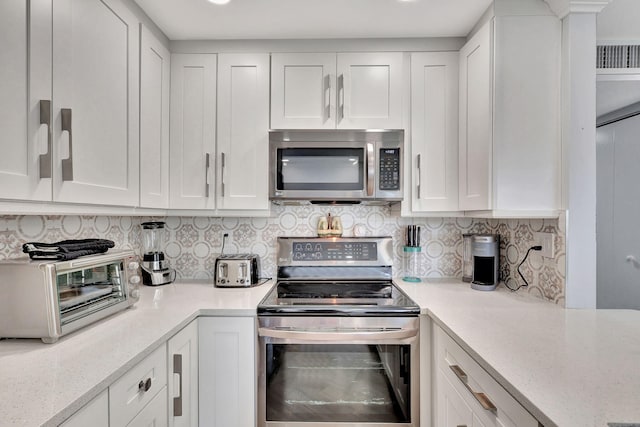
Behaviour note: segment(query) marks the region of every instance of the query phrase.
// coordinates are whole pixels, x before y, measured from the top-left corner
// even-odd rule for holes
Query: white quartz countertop
[[[429,280],[415,285],[400,281],[396,281],[412,299],[461,345],[543,424],[563,426],[606,426],[608,422],[640,422],[640,312],[628,310],[566,310],[538,299],[506,291],[478,292],[457,280]],[[0,340],[0,426],[21,425],[35,426],[59,424],[137,363],[198,316],[255,316],[257,305],[271,287],[271,282],[251,289],[219,289],[206,282],[189,282],[156,287],[141,287],[141,299],[136,306],[63,338],[57,343],[48,345],[36,340]]]
[[[493,292],[472,291],[468,285],[454,280],[431,280],[416,284],[397,281],[403,290],[493,376],[543,424],[567,427],[607,426],[607,423],[640,423],[640,311],[628,310],[577,310],[565,309],[522,293],[513,293],[503,288]]]

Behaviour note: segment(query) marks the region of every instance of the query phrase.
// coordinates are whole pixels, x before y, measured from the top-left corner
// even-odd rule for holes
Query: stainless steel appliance
[[[499,280],[499,235],[487,234],[477,234],[472,236],[471,245],[471,252],[473,263],[473,268],[471,286],[473,289],[487,291],[493,290],[497,287]]]
[[[374,131],[354,130],[316,130],[312,131],[296,130],[270,131],[270,152],[269,156],[270,174],[270,199],[275,202],[299,202],[323,203],[330,202],[386,204],[403,200],[403,152],[404,132],[400,130],[378,130]]]
[[[258,427],[362,426],[375,427],[408,426],[419,426],[419,307],[392,282],[393,247],[391,237],[365,237],[361,238],[278,238],[278,281],[258,306],[259,364]]]
[[[60,337],[98,320],[131,306],[139,299],[138,285],[140,280],[138,263],[132,251],[110,251],[109,253],[78,258],[70,261],[32,261],[27,259],[9,260],[0,262],[0,338],[39,338],[46,343],[53,343]]]
[[[259,256],[255,254],[225,254],[218,257],[215,263],[215,276],[214,283],[216,287],[249,287],[258,284],[259,276]]]
[[[142,257],[143,261],[141,267],[143,283],[146,285],[154,286],[172,283],[176,277],[176,271],[170,267],[167,260],[165,260],[163,238],[165,223],[160,221],[142,222]]]

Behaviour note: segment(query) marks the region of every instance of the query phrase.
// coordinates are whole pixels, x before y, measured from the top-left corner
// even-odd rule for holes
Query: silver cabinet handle
[[[182,402],[182,398],[183,394],[182,390],[183,386],[183,378],[182,355],[180,354],[173,354],[173,373],[179,375],[179,396],[173,398],[173,416],[183,416]]]
[[[373,196],[375,176],[375,164],[374,147],[372,143],[367,143],[367,196]]]
[[[147,378],[145,382],[145,380],[141,380],[138,385],[138,388],[139,392],[147,392],[151,388],[152,382],[151,378]]]
[[[52,178],[52,141],[51,118],[51,100],[40,100],[39,106],[40,108],[40,125],[45,124],[47,127],[47,149],[46,153],[39,156],[39,174],[40,178]]]
[[[72,133],[72,109],[67,108],[63,108],[61,111],[61,124],[62,132],[68,132],[68,139],[69,157],[62,160],[62,181],[73,181],[73,156]]]
[[[330,76],[328,73],[324,78],[323,87],[324,85],[323,92],[323,100],[325,104],[325,115],[328,121],[329,118],[330,120],[331,114],[331,105],[330,101],[331,97],[330,93],[331,89],[330,80]]]
[[[420,199],[421,197],[421,154],[418,154],[417,157],[417,198]]]
[[[210,194],[209,176],[210,162],[210,153],[205,153],[205,197],[209,198]]]
[[[462,383],[484,409],[495,413],[497,410],[497,408],[485,394],[481,392],[474,392],[468,383],[468,378],[464,370],[457,365],[449,365],[450,368]]]
[[[341,121],[344,117],[344,76],[342,73],[338,78],[338,95],[340,100],[339,103],[340,104],[339,109],[338,120]]]
[[[224,152],[222,152],[221,155],[221,196],[224,197],[225,195],[225,173],[226,161],[226,157]]]

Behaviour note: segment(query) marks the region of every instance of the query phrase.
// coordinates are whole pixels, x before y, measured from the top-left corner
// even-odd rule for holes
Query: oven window
[[[266,411],[267,421],[316,422],[399,423],[410,422],[409,392],[410,388],[410,345],[324,344],[266,344]]]
[[[364,168],[364,150],[351,148],[284,148],[277,151],[277,189],[284,190],[363,190]]]
[[[124,275],[122,262],[119,261],[100,266],[58,273],[57,277],[58,301],[60,311],[61,323],[63,325],[125,300],[127,296],[123,285]]]

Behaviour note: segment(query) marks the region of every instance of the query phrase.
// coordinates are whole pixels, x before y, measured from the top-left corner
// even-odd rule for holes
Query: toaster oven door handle
[[[367,196],[369,197],[373,196],[374,188],[375,175],[375,170],[374,147],[372,143],[367,143],[367,175],[367,179],[366,186]]]
[[[377,328],[354,330],[356,329],[347,329],[343,331],[336,330],[334,331],[320,331],[312,329],[296,328],[272,328],[262,327],[258,329],[259,336],[280,339],[294,339],[308,341],[346,341],[362,339],[371,340],[405,339],[415,337],[417,333],[416,329],[391,329]]]

